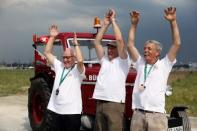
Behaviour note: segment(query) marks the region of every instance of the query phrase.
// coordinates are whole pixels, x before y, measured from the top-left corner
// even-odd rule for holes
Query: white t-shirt
[[[81,74],[78,70],[76,65],[71,69],[65,69],[65,71],[64,75],[67,74],[66,78],[64,80],[61,84],[60,87],[59,85],[62,74],[64,67],[63,63],[55,58],[54,61],[54,68],[56,75],[54,83],[52,92],[49,103],[47,108],[50,110],[59,114],[81,114],[82,110],[82,106],[81,89],[81,84],[84,77],[85,79],[85,71]],[[58,87],[59,87],[59,93],[60,94],[56,95],[56,91]],[[70,72],[68,71],[70,70]]]
[[[136,67],[137,73],[136,79],[135,81],[132,99],[132,109],[140,108],[141,109],[158,112],[164,113],[165,111],[165,95],[167,84],[168,77],[171,70],[173,66],[176,62],[176,60],[175,60],[172,62],[169,60],[167,55],[162,59],[157,61],[153,66],[150,71],[150,72],[147,77],[145,83],[144,82],[144,73],[145,63],[144,59],[140,56],[134,65]],[[140,86],[142,83],[145,87],[145,89],[144,90],[140,90]]]
[[[127,75],[129,71],[130,63],[130,62],[129,58],[125,59],[121,59],[120,57],[115,58],[111,61],[109,61],[107,57],[104,56],[101,60],[100,62],[101,64],[101,68],[98,75],[96,85],[94,90],[93,97],[94,99],[110,101],[114,102],[123,103],[125,102],[125,84]]]

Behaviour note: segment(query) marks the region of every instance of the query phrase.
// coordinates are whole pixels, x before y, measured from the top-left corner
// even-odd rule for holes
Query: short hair
[[[149,43],[152,43],[156,45],[156,50],[160,52],[161,54],[162,50],[162,45],[159,41],[153,40],[147,40],[145,43],[145,45]]]

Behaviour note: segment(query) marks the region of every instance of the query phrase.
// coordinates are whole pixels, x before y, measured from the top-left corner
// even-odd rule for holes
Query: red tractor
[[[33,38],[34,58],[34,62],[35,76],[29,80],[32,82],[28,92],[28,112],[30,124],[33,131],[50,131],[50,127],[52,118],[51,116],[51,112],[47,110],[48,103],[51,93],[53,85],[55,74],[52,68],[48,64],[47,60],[43,54],[44,47],[46,44],[49,36],[38,36],[34,35]],[[95,39],[96,33],[77,33],[78,41],[79,41],[81,50],[84,57],[84,61],[86,68],[86,78],[83,82],[81,88],[82,91],[83,109],[81,120],[81,130],[92,130],[94,122],[95,116],[95,105],[96,107],[95,101],[92,96],[100,67],[94,48],[93,41]],[[174,131],[178,129],[180,131],[190,131],[191,129],[186,112],[185,111],[186,107],[175,107],[172,111],[169,118],[169,123],[169,131]],[[133,85],[136,75],[136,71],[131,66],[126,82],[126,97],[124,119],[124,131],[129,131],[130,123],[132,116],[132,111],[131,106]],[[67,32],[63,32],[58,35],[54,44],[54,53],[59,60],[64,49],[68,47],[72,47],[73,33]],[[105,49],[107,49],[106,43],[115,39],[114,35],[109,35],[105,34],[103,38],[102,43]]]

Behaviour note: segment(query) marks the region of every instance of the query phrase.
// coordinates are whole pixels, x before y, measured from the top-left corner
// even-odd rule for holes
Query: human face
[[[117,47],[110,45],[108,45],[108,50],[107,48],[108,53],[108,57],[110,61],[119,56],[118,55]]]
[[[158,59],[160,54],[156,47],[157,46],[153,43],[147,43],[146,45],[145,43],[144,50],[144,58],[146,62],[146,63],[151,64],[155,64],[157,60]]]
[[[75,62],[75,60],[74,53],[72,49],[68,49],[68,47],[63,54],[62,57],[65,68],[69,68],[73,66]]]

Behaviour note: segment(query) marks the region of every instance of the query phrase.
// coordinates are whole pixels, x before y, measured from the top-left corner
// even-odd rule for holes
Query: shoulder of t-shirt
[[[121,57],[117,57],[117,60],[121,61],[120,62],[132,64],[130,63],[132,62],[129,56],[126,57],[128,58],[122,59]]]
[[[100,65],[101,64],[105,61],[109,61],[107,56],[104,55],[99,61]]]
[[[165,63],[167,63],[173,66],[175,64],[177,60],[175,58],[173,61],[169,61],[171,60],[167,57],[169,56],[167,54],[165,57],[160,60],[163,61]]]
[[[79,75],[81,77],[83,78],[81,79],[85,79],[86,75],[85,77],[85,73],[86,69],[84,65],[84,69],[82,73],[78,70],[77,65],[78,64],[75,64],[73,70],[73,71]]]
[[[54,62],[53,66],[55,70],[59,69],[62,65],[63,63],[59,60],[56,58],[54,58]]]

